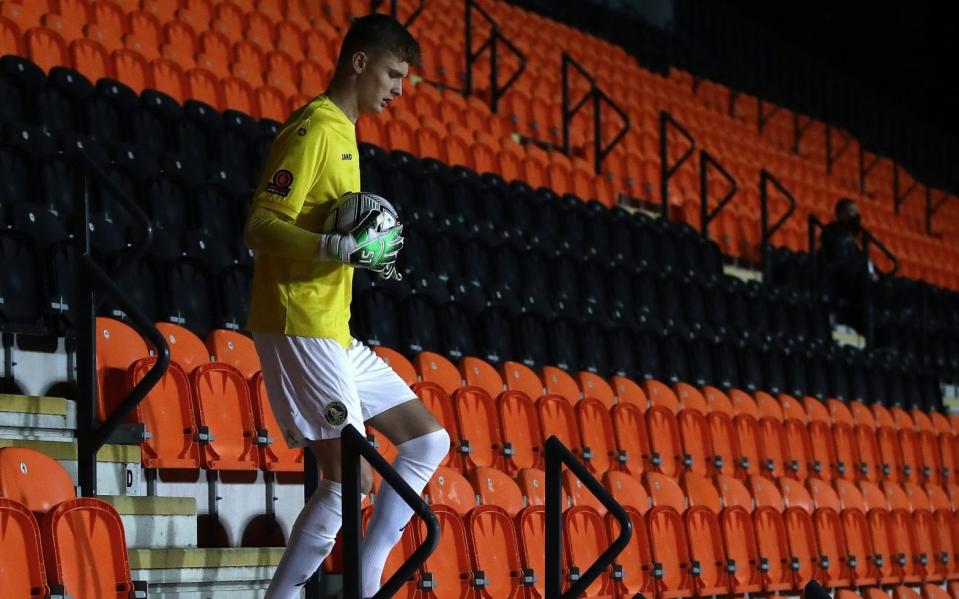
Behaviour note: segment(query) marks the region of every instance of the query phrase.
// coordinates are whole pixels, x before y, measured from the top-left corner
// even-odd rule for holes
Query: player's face
[[[359,74],[358,83],[359,98],[358,96],[359,109],[361,113],[381,113],[391,101],[402,94],[402,83],[409,70],[408,63],[400,60],[389,51],[377,54],[371,54],[367,63]]]

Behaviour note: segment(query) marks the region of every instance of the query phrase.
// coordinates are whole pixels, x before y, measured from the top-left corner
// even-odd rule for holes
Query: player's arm
[[[282,129],[271,146],[264,171],[255,193],[244,231],[244,239],[247,245],[256,252],[293,259],[344,261],[345,256],[339,250],[340,243],[339,236],[318,234],[298,226],[295,223],[309,191],[313,186],[318,175],[325,167],[328,150],[327,139],[321,127],[311,128],[308,118]]]

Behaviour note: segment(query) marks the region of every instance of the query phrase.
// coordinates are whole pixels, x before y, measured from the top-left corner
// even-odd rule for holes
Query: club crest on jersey
[[[348,414],[346,406],[341,401],[334,401],[327,406],[324,415],[327,422],[334,426],[341,426],[346,422]]]
[[[289,195],[294,178],[293,174],[289,170],[283,169],[279,169],[274,174],[270,182],[266,186],[266,191],[278,195],[285,197]]]

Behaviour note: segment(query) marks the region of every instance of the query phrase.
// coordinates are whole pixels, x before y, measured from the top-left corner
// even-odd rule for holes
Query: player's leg
[[[288,543],[265,597],[269,599],[293,599],[298,597],[303,586],[331,551],[337,533],[342,523],[342,503],[340,455],[340,432],[347,422],[362,429],[361,410],[351,376],[352,370],[344,349],[333,340],[254,334],[272,410],[289,446],[308,447],[316,458],[322,477],[314,494],[307,503],[291,529]],[[367,489],[372,478],[367,464],[363,463],[361,479]]]
[[[353,359],[357,388],[364,410],[364,415],[370,414],[366,422],[386,436],[396,447],[398,454],[393,463],[394,469],[417,494],[421,493],[450,449],[450,436],[429,411],[393,370],[367,348],[355,343],[348,352]],[[380,581],[385,563],[391,549],[399,540],[413,513],[404,500],[388,484],[382,483],[376,498],[373,513],[361,549],[361,562],[363,566],[363,583],[361,591],[364,597],[371,597],[380,587]]]

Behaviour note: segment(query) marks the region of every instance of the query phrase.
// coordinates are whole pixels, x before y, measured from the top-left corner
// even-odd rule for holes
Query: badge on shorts
[[[289,170],[281,169],[275,172],[271,181],[266,186],[266,191],[278,195],[285,197],[289,194],[294,178],[293,174]]]
[[[348,414],[346,406],[341,401],[334,401],[327,406],[324,415],[327,422],[334,426],[341,426],[346,422]]]

